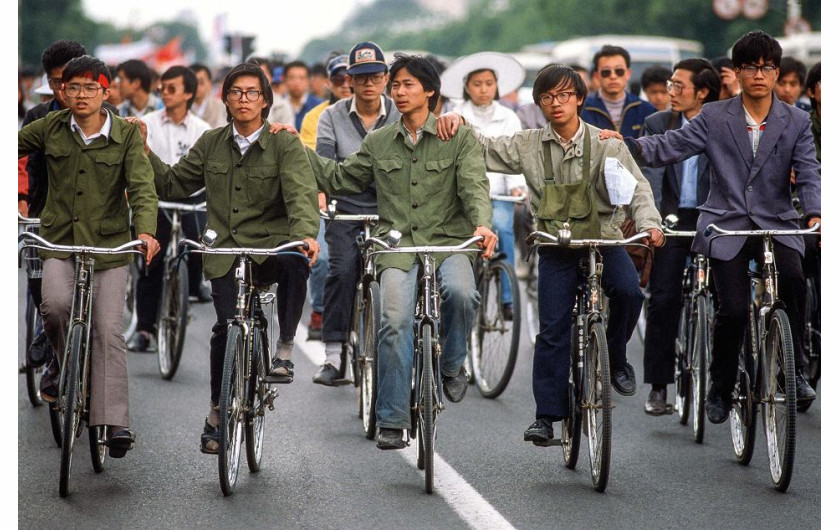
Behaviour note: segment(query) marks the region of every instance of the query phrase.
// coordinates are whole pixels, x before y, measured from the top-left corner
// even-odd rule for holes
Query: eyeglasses
[[[680,95],[684,89],[691,89],[695,88],[694,86],[690,87],[684,86],[683,84],[674,82],[669,80],[667,83],[667,89],[670,93],[671,90],[676,95]]]
[[[77,84],[64,85],[64,91],[67,96],[72,97],[77,97],[82,94],[86,97],[93,97],[97,95],[100,90],[104,90],[104,87],[98,84],[87,84],[83,85]]]
[[[626,74],[626,70],[622,68],[617,68],[613,70],[609,69],[601,69],[599,72],[600,77],[604,78],[608,78],[614,72],[617,77],[622,77]]]
[[[376,74],[369,74],[355,75],[351,76],[354,84],[360,85],[364,85],[370,82],[375,85],[383,81],[385,74],[383,73]]]
[[[246,97],[246,101],[252,102],[257,101],[264,92],[257,90],[250,90],[244,91],[240,89],[230,89],[227,94],[227,99],[229,100],[238,101],[242,99],[243,93]]]
[[[553,94],[547,93],[540,96],[539,100],[542,105],[547,106],[552,104],[556,100],[559,104],[563,104],[569,101],[572,95],[576,95],[576,92],[559,92],[561,93]]]
[[[336,86],[341,86],[347,83],[351,82],[351,76],[344,74],[338,74],[340,75],[330,76],[330,83]]]
[[[173,94],[177,93],[180,91],[180,87],[176,85],[172,84],[173,85],[164,85],[160,88],[162,93]]]
[[[749,65],[745,64],[740,67],[741,72],[743,72],[745,76],[750,77],[754,77],[760,69],[763,76],[768,76],[772,74],[778,67],[771,65],[764,65],[760,66],[756,65]]]
[[[55,78],[50,78],[48,81],[48,85],[54,90],[56,90],[60,88],[62,83],[62,78],[60,77],[53,77]]]

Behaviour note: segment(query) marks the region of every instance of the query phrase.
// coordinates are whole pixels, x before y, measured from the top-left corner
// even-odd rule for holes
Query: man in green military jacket
[[[359,151],[339,164],[308,151],[320,189],[330,194],[354,194],[366,190],[373,181],[376,185],[379,222],[376,233],[381,235],[392,229],[402,232],[402,246],[456,245],[474,235],[483,235],[484,257],[491,257],[497,238],[491,229],[491,207],[481,148],[471,133],[464,130],[447,143],[437,138],[435,117],[431,112],[440,94],[440,80],[432,65],[422,57],[398,55],[391,67],[391,95],[402,116],[401,120],[372,132],[365,137]],[[418,256],[409,254],[387,254],[379,257],[382,313],[378,347],[378,386],[376,413],[379,428],[378,445],[379,449],[400,449],[406,446],[402,430],[410,427],[409,411],[414,309],[417,284]],[[453,402],[462,400],[466,388],[466,376],[462,366],[466,353],[467,335],[471,327],[478,301],[470,260],[463,254],[438,256],[442,304],[443,352],[441,362],[444,394]]]
[[[309,244],[310,265],[316,261],[319,248],[315,240],[319,227],[316,183],[301,141],[289,133],[271,134],[265,121],[273,100],[271,85],[258,65],[240,64],[232,69],[224,80],[222,94],[231,124],[206,132],[177,164],[169,166],[146,148],[154,170],[157,193],[165,200],[183,199],[206,186],[207,208],[207,228],[218,233],[215,248],[238,247],[271,248],[291,240],[302,240]],[[305,301],[309,268],[304,259],[286,256],[253,256],[260,283],[277,283],[279,330],[278,349],[266,380],[278,383],[291,383],[293,378],[292,352],[295,333]],[[204,260],[204,275],[211,283],[217,319],[211,339],[211,408],[201,438],[201,451],[210,455],[218,452],[218,405],[227,335],[227,321],[234,317],[237,289],[234,278],[235,257],[205,255]]]
[[[86,55],[70,60],[63,71],[61,90],[68,104],[68,109],[51,113],[23,128],[18,135],[18,157],[40,150],[45,151],[49,184],[46,203],[41,214],[41,235],[54,244],[115,247],[130,241],[129,203],[133,212],[138,238],[146,242],[145,255],[148,263],[160,248],[155,239],[157,204],[151,167],[143,152],[143,143],[138,128],[101,107],[109,92],[110,72],[102,61]],[[95,282],[93,287],[91,400],[89,425],[108,425],[109,456],[120,458],[132,447],[135,437],[129,428],[127,368],[122,318],[130,255],[95,256]],[[73,299],[75,261],[66,253],[43,252],[42,314],[46,332],[56,352],[63,352]],[[57,394],[58,365],[52,364],[42,380],[41,393],[45,401],[55,401]]]

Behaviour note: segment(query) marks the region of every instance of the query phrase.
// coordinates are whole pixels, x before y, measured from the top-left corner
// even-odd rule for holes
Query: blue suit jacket
[[[741,96],[704,105],[702,111],[684,127],[660,135],[626,139],[631,149],[646,165],[659,166],[677,163],[695,154],[705,153],[713,170],[708,200],[702,205],[692,250],[720,260],[731,260],[743,247],[746,237],[718,237],[710,250],[709,239],[702,232],[711,223],[730,230],[750,230],[754,225],[764,229],[798,229],[799,216],[792,204],[790,173],[793,168],[797,177],[797,191],[806,217],[820,216],[821,202],[820,166],[817,161],[810,121],[807,113],[780,101],[774,96],[766,122],[766,127],[754,157],[750,140]],[[779,243],[804,253],[802,237],[775,237]]]

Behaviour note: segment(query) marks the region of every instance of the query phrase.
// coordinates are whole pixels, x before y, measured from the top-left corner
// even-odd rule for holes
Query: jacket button
[[[412,163],[416,163],[418,161],[417,157],[414,157],[411,159]]]
[[[418,205],[415,201],[413,204],[412,202],[412,208],[415,209],[419,206]]]
[[[78,222],[79,221],[79,217],[77,216],[76,215],[73,219],[74,222]]]
[[[77,191],[76,195],[77,194],[79,196],[83,195],[83,192],[81,191]]]
[[[232,229],[231,232],[233,234],[237,234],[237,230],[236,229]]]
[[[413,225],[412,228],[413,232],[414,231],[418,230],[418,226],[417,225]]]
[[[238,211],[238,208],[233,208],[233,213],[238,213],[239,209]]]
[[[85,170],[84,169],[80,169],[79,172],[79,174],[85,174]]]
[[[241,191],[241,187],[240,185],[236,185],[235,188],[236,191]]]
[[[412,186],[416,186],[418,185],[418,181],[414,180],[410,182]]]
[[[751,192],[752,190],[753,192],[753,186],[749,185],[751,186],[748,186],[747,191]]]
[[[241,163],[237,163],[236,166],[237,168],[241,168],[242,167],[242,163],[240,162]]]

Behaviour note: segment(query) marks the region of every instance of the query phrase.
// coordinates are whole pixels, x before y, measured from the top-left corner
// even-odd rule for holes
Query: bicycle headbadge
[[[677,225],[679,220],[677,215],[673,214],[669,214],[663,219],[662,223],[664,227],[673,230]]]
[[[386,243],[392,247],[396,247],[398,246],[402,236],[401,232],[395,229],[391,229],[387,234],[385,238]]]
[[[217,232],[213,230],[208,228],[204,232],[201,237],[201,243],[207,247],[212,247],[216,240],[217,240],[218,236]]]

